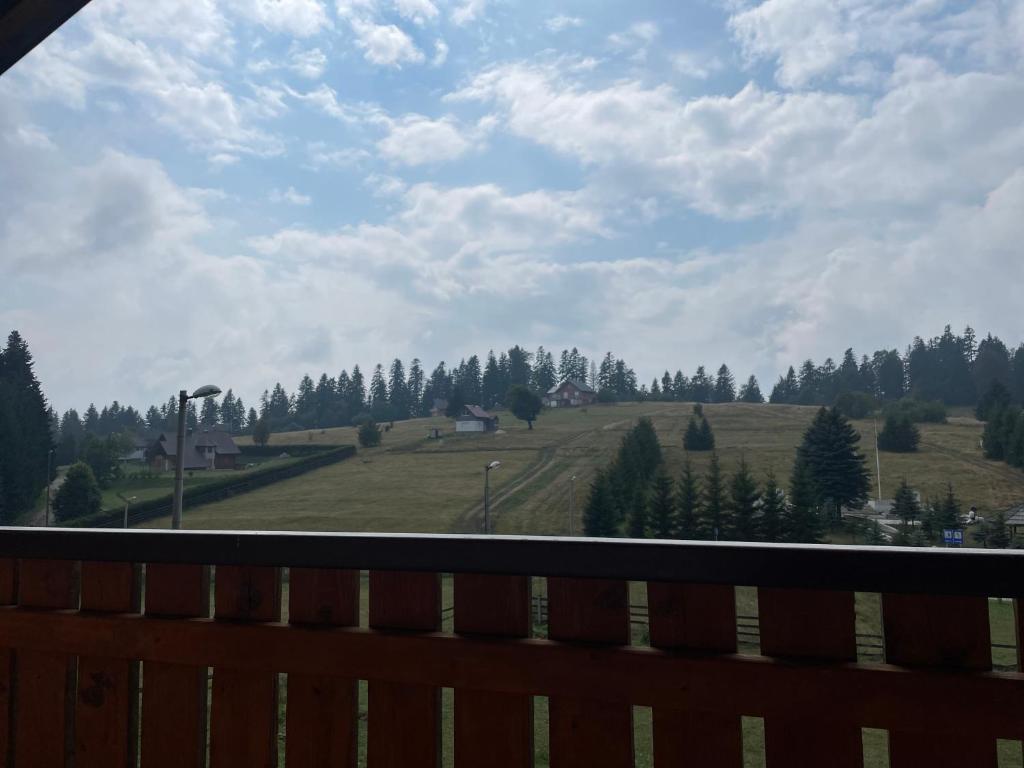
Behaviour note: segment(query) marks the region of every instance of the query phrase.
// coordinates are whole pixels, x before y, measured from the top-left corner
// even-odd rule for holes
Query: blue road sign
[[[943,540],[946,545],[961,546],[963,543],[963,529],[943,529]]]

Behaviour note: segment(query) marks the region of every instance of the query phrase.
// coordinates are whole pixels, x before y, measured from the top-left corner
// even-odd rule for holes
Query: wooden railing
[[[743,766],[747,719],[763,721],[763,751],[768,766],[863,766],[862,728],[887,730],[890,766],[996,766],[996,741],[1024,736],[1024,674],[992,671],[989,598],[1024,595],[1024,553],[499,537],[0,529],[0,721],[0,758],[9,766],[273,766],[282,755],[289,766],[355,766],[363,753],[371,768],[439,765],[517,767],[537,765],[535,697],[546,697],[546,755],[553,767],[634,766],[635,707],[650,707],[654,766]],[[863,593],[880,593],[885,663],[858,662],[855,602]],[[737,586],[755,588],[759,653],[737,654]],[[536,627],[530,607],[533,586],[546,592],[545,627]],[[630,622],[631,591],[644,600],[646,622],[639,636]],[[442,629],[443,600],[454,605],[450,629]],[[451,710],[453,737],[442,736],[443,711]],[[441,688],[455,689],[450,708],[442,707]],[[360,717],[360,681],[366,681],[365,718]],[[439,574],[454,574],[449,597]]]

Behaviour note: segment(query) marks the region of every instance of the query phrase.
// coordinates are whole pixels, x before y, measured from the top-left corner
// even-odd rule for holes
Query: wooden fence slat
[[[855,593],[816,590],[759,588],[758,595],[761,655],[795,660],[818,662],[856,662]],[[832,768],[863,768],[863,745],[860,724],[845,719],[843,704],[840,700],[828,711],[810,711],[794,699],[793,716],[765,718],[765,752],[768,766],[828,765]]]
[[[114,768],[134,766],[137,740],[139,662],[126,660],[80,657],[78,667],[78,689],[75,713],[75,768]],[[129,613],[138,611],[137,567],[129,563],[83,562],[81,568],[81,610],[115,613]]]
[[[358,680],[293,674],[287,679],[286,764],[315,768],[355,768],[357,759],[358,727]],[[355,626],[359,625],[360,577],[359,571],[294,568],[289,571],[289,622],[294,625],[326,627]]]
[[[887,663],[907,667],[954,669],[981,671],[991,669],[991,640],[987,598],[897,594],[882,594],[883,631]],[[980,768],[997,766],[996,740],[972,733],[969,726],[953,736],[947,733],[911,733],[897,730],[889,731],[890,765],[894,768],[923,765],[933,768],[951,768],[968,765]],[[972,713],[965,707],[964,722],[969,722]]]
[[[370,679],[368,683],[367,768],[404,768],[411,765],[420,768],[437,768],[440,764],[440,688],[399,684]],[[386,630],[411,630],[431,632],[440,629],[441,607],[440,578],[436,573],[370,571],[369,622],[372,628]]]
[[[455,746],[454,763],[457,768],[471,768],[484,765],[494,768],[528,768],[533,765],[533,698],[529,697],[457,688],[455,692]],[[455,574],[454,579],[454,629],[457,634],[526,638],[531,632],[530,597],[531,589],[530,578],[526,576]]]
[[[731,654],[737,651],[737,635],[735,588],[731,586],[649,582],[647,586],[650,640],[652,647],[670,650]],[[685,712],[656,706],[653,711],[654,760],[656,766],[686,766],[694,768],[738,768],[743,765],[742,718],[699,711],[699,702],[690,702]]]
[[[195,667],[145,661],[143,668],[141,768],[202,768],[206,763],[207,727],[208,672],[206,667]],[[209,613],[210,587],[210,568],[204,565],[152,564],[145,566],[145,614],[152,617],[207,617]]]
[[[71,751],[73,702],[75,659],[66,655],[21,649],[16,652],[13,733],[14,765],[38,768],[64,768],[66,753]],[[76,607],[78,596],[77,563],[70,561],[46,560],[21,560],[18,579],[19,606],[46,609],[66,609]]]
[[[13,756],[11,750],[10,725],[13,714],[11,709],[14,674],[14,654],[11,649],[0,649],[0,768],[8,768],[11,764]],[[4,557],[0,562],[0,605],[15,605],[17,600],[16,585],[16,560]]]
[[[632,766],[634,757],[632,707],[570,698],[553,697],[549,700],[550,760],[552,768],[587,768],[598,765],[610,768]],[[549,637],[556,641],[628,646],[630,640],[628,585],[624,580],[558,578],[548,578]]]
[[[278,703],[278,677],[274,672],[251,672],[215,667],[213,674],[211,715],[210,768],[224,768],[243,765],[253,768],[273,768],[277,765]],[[217,566],[215,573],[215,599],[214,614],[216,619],[245,622],[279,621],[281,614],[281,574],[279,568],[255,566]]]

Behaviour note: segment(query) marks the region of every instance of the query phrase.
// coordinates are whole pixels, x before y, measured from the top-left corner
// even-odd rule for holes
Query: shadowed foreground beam
[[[5,72],[87,4],[88,0],[0,0],[0,76]]]

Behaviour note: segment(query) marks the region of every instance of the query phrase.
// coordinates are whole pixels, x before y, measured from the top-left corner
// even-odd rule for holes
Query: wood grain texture
[[[484,765],[494,768],[529,768],[533,763],[533,698],[529,697],[459,688],[455,690],[455,744],[454,761],[456,768],[469,768]],[[456,574],[454,578],[454,627],[457,634],[525,638],[531,634],[530,598],[531,589],[529,576],[515,576]]]
[[[288,676],[286,738],[286,764],[322,768],[355,768],[357,760],[358,728],[358,684],[357,680],[313,675],[292,674]],[[359,571],[292,568],[289,573],[289,622],[293,625],[318,627],[359,626],[360,576]]]
[[[75,768],[127,768],[135,765],[138,730],[138,704],[139,662],[128,660],[83,656],[79,658],[75,721]],[[133,564],[117,563],[83,562],[81,569],[81,610],[90,612],[129,613],[138,611],[137,568]]]
[[[143,665],[143,683],[141,737],[141,764],[143,768],[202,768],[206,763],[208,696],[208,672],[205,664],[186,665],[146,661]],[[148,564],[145,573],[145,613],[147,617],[187,618],[208,616],[210,599],[210,567],[202,565]]]
[[[210,768],[226,768],[243,765],[253,768],[273,768],[277,765],[278,745],[278,678],[275,672],[252,672],[233,669],[215,668],[213,674],[210,732]],[[222,621],[261,622],[279,621],[281,610],[281,574],[279,568],[252,566],[217,566],[215,573],[215,618]]]
[[[716,654],[733,654],[737,648],[735,590],[732,586],[679,584],[658,582],[648,582],[650,645],[664,650]],[[657,706],[653,711],[654,760],[657,766],[684,766],[696,768],[739,768],[743,763],[742,730],[741,717],[734,715],[721,715],[700,710],[700,701],[687,700],[685,710]]]
[[[985,597],[950,597],[923,595],[882,594],[882,611],[886,662],[904,667],[954,669],[981,671],[991,669],[991,646],[988,601]],[[932,733],[910,733],[894,729],[889,735],[890,766],[897,768],[926,765],[930,768],[952,768],[965,765],[996,768],[997,762],[996,740],[966,729],[954,738],[937,729]],[[966,701],[961,710],[965,720],[972,716]]]
[[[631,707],[576,698],[552,697],[549,702],[550,756],[552,768],[588,768],[592,766],[624,767],[633,765],[633,728]],[[562,642],[615,645],[629,645],[630,639],[628,584],[621,580],[552,578],[548,580],[549,632],[550,639]]]
[[[855,606],[853,593],[821,590],[801,590],[760,588],[758,594],[761,653],[766,656],[802,662],[856,662]],[[863,768],[863,745],[861,728],[840,701],[829,707],[807,706],[798,698],[798,689],[794,689],[791,714],[765,719],[765,751],[768,766],[828,765],[834,768]]]
[[[74,658],[68,655],[25,649],[18,650],[15,661],[13,719],[13,757],[15,766],[37,766],[41,768],[63,768],[66,755],[73,750],[73,700],[75,665]],[[47,560],[22,560],[19,565],[18,584],[20,606],[41,609],[65,609],[78,607],[78,564],[71,561]]]
[[[0,768],[9,768],[13,759],[10,727],[13,714],[11,707],[14,676],[14,653],[8,649],[0,649]],[[0,605],[15,605],[17,600],[16,586],[17,562],[10,558],[0,558]]]
[[[371,678],[368,683],[367,768],[404,768],[408,766],[435,768],[440,765],[441,738],[440,733],[440,687],[401,684]],[[438,574],[428,573],[371,571],[370,576],[370,627],[378,629],[432,632],[440,628],[441,608],[440,579]]]

